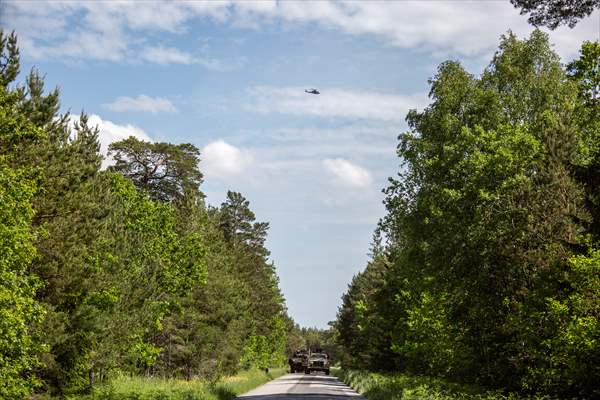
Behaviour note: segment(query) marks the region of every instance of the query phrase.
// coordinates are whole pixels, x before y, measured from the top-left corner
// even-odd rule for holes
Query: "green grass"
[[[282,369],[272,369],[267,373],[257,370],[244,371],[234,376],[223,378],[214,384],[201,380],[187,380],[138,377],[119,377],[112,380],[110,384],[97,389],[93,395],[73,398],[73,400],[232,400],[239,394],[246,392],[284,374],[287,370]]]
[[[335,369],[331,372],[369,400],[521,400],[526,398],[513,394],[506,395],[500,392],[488,391],[475,386],[452,383],[437,378],[399,374],[388,375],[363,371]],[[539,400],[544,399],[539,396]]]

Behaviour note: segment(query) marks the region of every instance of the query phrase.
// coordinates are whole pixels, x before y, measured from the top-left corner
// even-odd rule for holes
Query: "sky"
[[[324,328],[335,318],[342,296],[354,275],[365,268],[373,231],[384,212],[382,190],[401,165],[395,153],[398,135],[408,129],[404,119],[409,109],[423,109],[428,103],[428,79],[434,76],[438,65],[447,59],[458,60],[473,74],[480,74],[491,59],[502,35],[509,30],[524,38],[533,29],[508,0],[368,1],[171,1],[0,1],[0,27],[17,31],[24,73],[35,67],[46,77],[47,88],[60,87],[63,112],[89,113],[91,122],[99,127],[103,153],[110,143],[132,135],[145,140],[195,144],[202,152],[200,166],[205,178],[201,187],[210,205],[219,206],[229,189],[243,193],[259,220],[271,223],[267,244],[277,271],[290,316],[302,326]],[[564,63],[576,57],[582,42],[600,38],[600,15],[597,11],[572,29],[562,27],[548,34]],[[303,89],[319,88],[321,95],[306,94]]]

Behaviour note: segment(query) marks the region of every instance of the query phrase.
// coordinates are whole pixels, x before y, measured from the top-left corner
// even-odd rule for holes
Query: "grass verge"
[[[388,375],[363,371],[335,369],[332,373],[369,400],[526,400],[513,393],[508,395],[494,391],[487,391],[475,386],[456,384],[437,378],[399,374]],[[537,397],[538,400],[549,399],[541,397]]]
[[[233,376],[224,378],[213,384],[200,380],[185,380],[136,377],[121,377],[113,379],[110,384],[100,388],[94,394],[79,399],[84,400],[232,400],[238,395],[261,385],[286,373],[285,369],[271,369],[268,373],[258,370],[245,371]]]

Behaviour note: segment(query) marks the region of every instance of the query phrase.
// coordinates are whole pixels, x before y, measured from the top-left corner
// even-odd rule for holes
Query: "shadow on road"
[[[270,395],[259,395],[241,396],[237,399],[244,400],[357,400],[363,398],[356,396],[345,395],[323,394],[274,394]]]
[[[269,383],[271,386],[284,385],[290,385],[291,381],[295,385],[325,385],[329,387],[348,387],[337,379],[338,378],[323,376],[299,375],[295,376],[283,377]],[[300,376],[301,380],[298,380]]]
[[[285,376],[272,381],[260,388],[238,397],[239,400],[365,400],[360,396],[346,385],[334,377],[317,375],[294,374]]]

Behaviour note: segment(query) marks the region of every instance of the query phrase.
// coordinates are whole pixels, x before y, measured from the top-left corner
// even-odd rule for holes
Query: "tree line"
[[[20,66],[16,35],[0,33],[0,399],[23,398],[36,391],[62,396],[88,392],[115,373],[141,374],[189,378],[198,376],[211,379],[243,369],[284,363],[288,332],[295,326],[287,315],[276,272],[265,245],[269,224],[257,221],[248,201],[238,192],[228,192],[226,201],[217,208],[206,204],[200,186],[203,176],[198,167],[200,151],[192,144],[149,143],[132,137],[110,145],[109,151],[114,163],[103,171],[97,128],[89,125],[87,115],[61,114],[59,89],[46,92],[41,73],[32,69],[24,83],[16,83]]]
[[[600,397],[600,46],[599,42],[584,42],[577,59],[565,66],[552,49],[547,35],[537,30],[523,41],[510,32],[503,36],[490,64],[478,75],[469,74],[458,61],[443,62],[430,82],[430,104],[422,111],[411,110],[406,118],[410,130],[400,135],[397,151],[400,162],[398,173],[384,190],[386,214],[380,221],[374,235],[370,259],[364,271],[354,277],[344,297],[334,325],[336,342],[341,346],[343,363],[350,367],[436,376],[511,391],[588,398]]]

